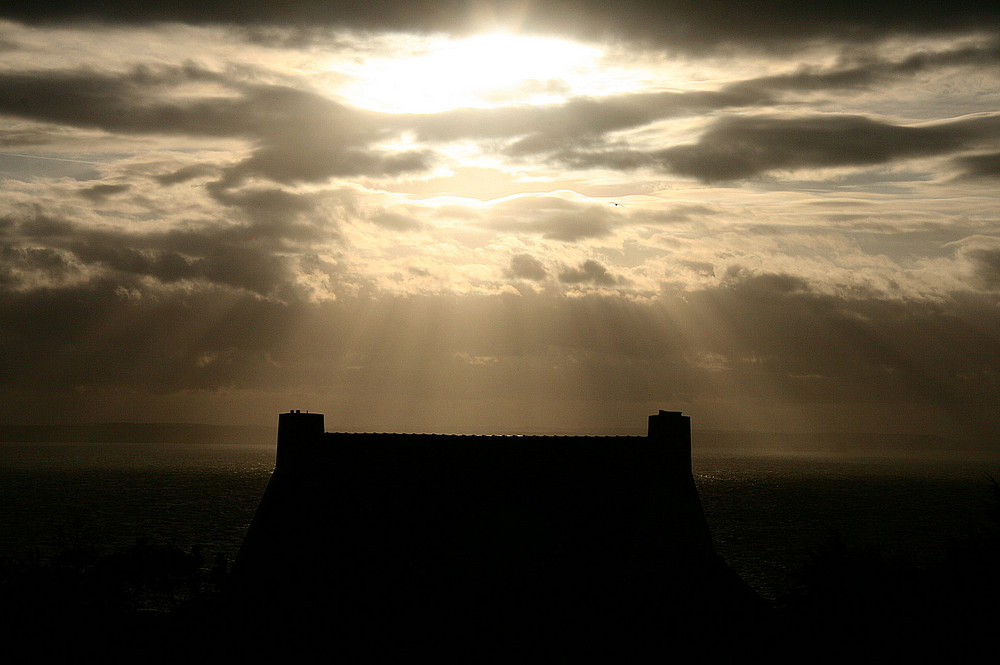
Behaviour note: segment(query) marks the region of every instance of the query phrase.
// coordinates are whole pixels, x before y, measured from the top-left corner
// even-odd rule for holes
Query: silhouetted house
[[[647,437],[477,436],[324,433],[323,415],[296,411],[280,415],[276,466],[233,568],[233,599],[246,626],[258,626],[271,647],[341,652],[355,659],[389,654],[450,653],[477,662],[539,652],[560,653],[661,649],[674,653],[710,650],[749,631],[761,608],[760,600],[716,555],[691,472],[690,419],[678,412],[661,411],[650,417]]]

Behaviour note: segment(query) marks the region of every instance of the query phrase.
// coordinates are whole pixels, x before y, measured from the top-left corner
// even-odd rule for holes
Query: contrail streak
[[[98,165],[102,164],[102,162],[91,161],[67,158],[45,156],[13,153],[5,152],[0,152],[0,156],[9,156],[33,159],[68,162],[75,163]]]

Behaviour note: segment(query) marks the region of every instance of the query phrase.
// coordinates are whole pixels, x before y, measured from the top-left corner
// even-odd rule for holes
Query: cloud
[[[783,273],[757,273],[741,265],[732,265],[725,271],[722,281],[722,285],[728,288],[736,288],[744,290],[748,293],[759,293],[763,295],[774,295],[810,292],[812,290],[806,280],[800,277]]]
[[[912,76],[934,68],[967,65],[995,65],[1000,62],[1000,44],[993,42],[987,45],[915,53],[899,60],[884,60],[870,57],[855,65],[804,68],[792,73],[758,77],[725,85],[717,90],[701,90],[629,93],[605,96],[598,98],[574,97],[561,104],[510,106],[497,109],[461,109],[434,114],[396,117],[392,122],[413,128],[421,140],[444,141],[467,139],[516,139],[504,147],[504,153],[514,158],[554,152],[562,163],[579,168],[598,167],[632,169],[648,165],[656,157],[626,148],[609,149],[602,138],[609,133],[640,127],[671,118],[701,115],[734,108],[762,108],[782,101],[782,94],[866,88],[889,80]]]
[[[314,210],[318,201],[318,196],[306,193],[295,193],[277,188],[247,188],[240,190],[228,189],[217,183],[209,183],[207,190],[217,202],[237,209],[253,223],[249,226],[239,228],[239,235],[243,240],[260,239],[272,241],[287,240],[305,241],[315,238],[320,231],[313,225],[303,219],[306,215]],[[324,236],[335,235],[332,229],[322,231]],[[232,229],[227,233],[235,233]]]
[[[215,167],[203,164],[192,164],[164,174],[154,175],[153,179],[160,184],[164,186],[169,186],[189,181],[193,179],[214,175],[217,170]]]
[[[1000,178],[1000,153],[983,154],[969,155],[958,157],[954,160],[956,165],[963,171],[959,177],[967,179],[977,179],[981,178],[992,179]]]
[[[490,227],[506,232],[538,234],[547,239],[571,242],[608,235],[611,231],[616,220],[606,206],[578,202],[555,196],[521,196],[498,203],[490,211]]]
[[[69,221],[46,214],[37,206],[32,209],[17,215],[8,216],[3,218],[5,230],[15,239],[19,236],[32,240],[39,239],[48,240],[69,237],[76,230],[76,226]]]
[[[370,30],[466,33],[501,28],[538,33],[553,33],[585,38],[631,38],[668,46],[676,50],[705,51],[720,47],[771,48],[823,39],[857,40],[904,34],[943,34],[978,28],[995,31],[1000,21],[1000,12],[992,4],[969,0],[956,0],[943,12],[938,6],[894,0],[884,0],[876,6],[860,2],[823,3],[788,3],[781,0],[754,0],[735,4],[724,0],[651,0],[614,5],[598,0],[560,0],[527,4],[518,0],[449,0],[445,1],[417,0],[403,4],[390,0],[320,3],[309,0],[295,0],[279,3],[251,3],[220,0],[192,3],[149,2],[137,4],[116,0],[74,3],[57,0],[11,0],[0,14],[19,20],[37,22],[65,22],[92,18],[112,23],[152,23],[166,21],[253,26],[279,25],[312,27],[325,26]]]
[[[247,139],[256,145],[250,157],[223,170],[225,185],[237,185],[256,175],[281,183],[318,182],[334,176],[391,175],[428,169],[432,157],[428,150],[387,151],[371,145],[391,136],[392,126],[381,121],[378,114],[350,108],[312,92],[281,85],[248,84],[193,66],[155,68],[139,67],[117,75],[84,70],[66,71],[5,72],[0,75],[0,113],[28,119],[128,134],[168,134],[185,136]],[[173,94],[178,86],[191,82],[206,83],[221,87],[226,94],[205,94],[192,98]],[[174,178],[189,176],[191,171],[174,174]],[[179,182],[168,177],[163,183]]]
[[[852,68],[811,71],[753,79],[712,91],[630,93],[598,98],[576,97],[562,104],[461,110],[422,115],[381,114],[345,106],[312,91],[284,85],[249,82],[193,64],[157,67],[137,66],[120,74],[87,70],[47,70],[0,73],[0,112],[31,120],[130,134],[152,134],[241,139],[251,143],[250,155],[228,166],[189,165],[174,172],[152,176],[164,186],[219,171],[223,187],[234,187],[258,176],[283,184],[315,183],[338,177],[391,177],[429,171],[439,159],[428,145],[395,151],[378,146],[410,130],[424,141],[510,139],[502,149],[507,156],[521,159],[545,153],[552,162],[578,169],[605,168],[628,170],[665,165],[670,171],[708,181],[747,178],[768,170],[844,164],[873,164],[913,155],[939,154],[964,143],[960,128],[989,123],[982,119],[957,120],[948,127],[890,125],[860,116],[821,116],[786,119],[759,115],[717,119],[696,144],[652,151],[606,142],[610,133],[644,126],[672,117],[695,115],[740,107],[753,108],[775,103],[777,91],[867,85],[890,73],[911,72],[937,64],[978,62],[995,56],[996,47],[968,48],[910,57],[895,63],[875,62]],[[176,94],[181,85],[200,84],[206,91],[196,96]]]
[[[428,115],[400,115],[394,118],[395,123],[413,128],[421,139],[429,141],[445,141],[465,139],[518,138],[504,150],[508,155],[521,156],[550,151],[569,145],[578,146],[607,133],[646,125],[656,121],[678,116],[695,115],[733,107],[764,105],[775,101],[768,91],[749,89],[722,91],[649,92],[610,95],[599,98],[575,97],[561,104],[509,106],[492,109],[461,109]]]
[[[0,74],[0,113],[35,120],[128,133],[182,133],[207,136],[230,136],[250,133],[254,128],[252,121],[254,117],[245,101],[229,96],[202,97],[192,101],[179,102],[165,99],[163,94],[178,85],[189,82],[205,82],[224,83],[224,79],[195,67],[174,66],[155,69],[137,67],[118,75],[85,70],[65,71],[60,70],[8,71]]]
[[[181,237],[164,237],[130,238],[126,236],[106,234],[82,234],[83,238],[67,243],[67,248],[81,264],[99,266],[114,274],[138,277],[151,277],[166,285],[181,280],[198,280],[245,290],[262,295],[271,295],[289,280],[289,266],[286,259],[266,249],[240,246],[220,241],[209,234],[196,233]],[[170,249],[172,245],[190,250],[192,244],[201,244],[201,250],[190,253]]]
[[[960,412],[962,399],[974,393],[979,401],[994,389],[990,384],[969,384],[959,378],[962,373],[978,374],[1000,354],[995,322],[989,321],[984,299],[961,297],[946,303],[887,300],[877,297],[841,297],[817,293],[800,279],[792,276],[735,270],[723,284],[686,295],[692,310],[713,326],[706,349],[739,362],[734,367],[748,387],[765,375],[787,387],[788,395],[803,389],[802,399],[867,399],[946,404]],[[817,377],[811,384],[795,378],[809,375]]]
[[[759,108],[777,103],[783,94],[871,87],[887,80],[911,76],[936,67],[967,65],[993,65],[1000,61],[1000,46],[993,44],[914,54],[895,61],[868,58],[859,65],[804,69],[791,73],[754,78],[727,85],[715,91],[649,92],[612,95],[599,98],[576,97],[561,104],[538,106],[517,106],[494,109],[462,109],[421,116],[398,116],[391,119],[394,124],[412,128],[423,141],[514,139],[503,148],[504,154],[518,159],[547,153],[552,161],[577,169],[602,168],[632,170],[662,163],[665,157],[676,164],[679,171],[709,175],[709,167],[696,164],[699,152],[709,151],[729,138],[782,145],[775,135],[787,128],[767,127],[767,117],[720,120],[704,138],[705,143],[688,152],[683,146],[667,153],[636,150],[627,146],[608,144],[605,137],[610,133],[646,126],[669,118],[699,115],[735,108]],[[789,140],[810,143],[814,140],[843,143],[843,135],[858,137],[869,131],[881,142],[870,146],[867,156],[857,145],[850,163],[876,163],[893,158],[898,153],[920,153],[920,139],[933,143],[934,128],[896,126],[859,116],[832,117],[800,118],[787,125]],[[752,164],[740,168],[736,149],[719,156],[733,175],[719,174],[712,179],[732,179],[737,173],[756,171]],[[939,132],[941,148],[947,146],[947,132]],[[977,120],[967,119],[956,124],[974,125]],[[774,156],[776,163],[793,159]],[[824,159],[805,159],[803,161],[824,163]],[[887,156],[879,159],[880,149]]]
[[[68,177],[80,181],[95,180],[101,178],[101,173],[93,162],[36,155],[0,153],[0,176],[25,181],[38,179]]]
[[[1000,291],[1000,249],[973,249],[966,253],[967,258],[972,262],[974,274],[976,278],[984,288],[989,290]]]
[[[350,108],[314,93],[283,86],[256,86],[247,91],[247,110],[252,116],[257,145],[250,157],[226,169],[222,181],[228,187],[254,176],[262,176],[280,183],[319,182],[334,176],[352,176],[361,175],[380,176],[427,170],[432,163],[431,151],[424,149],[389,151],[375,148],[370,145],[392,137],[394,129],[381,114]]]
[[[15,124],[7,121],[5,127],[0,127],[0,147],[7,149],[15,148],[20,149],[49,144],[63,137],[64,132],[53,125],[38,123],[24,122]]]
[[[524,230],[540,232],[544,238],[569,242],[573,242],[587,238],[604,236],[610,233],[611,227],[610,223],[602,214],[591,212],[576,214],[556,214],[535,222],[523,226]]]
[[[506,274],[510,277],[518,279],[526,279],[534,281],[540,281],[545,279],[549,275],[543,264],[536,258],[527,254],[517,254],[511,258]]]
[[[414,150],[391,153],[346,145],[335,138],[325,142],[322,137],[313,136],[317,143],[271,142],[255,151],[251,157],[225,170],[223,182],[227,185],[238,184],[253,176],[261,176],[283,184],[321,182],[333,177],[364,176],[393,176],[411,172],[426,171],[432,166],[431,152],[426,150]]]
[[[247,383],[267,366],[267,350],[276,351],[273,335],[287,334],[286,308],[245,292],[213,289],[152,293],[139,281],[120,279],[93,279],[80,284],[27,291],[0,291],[0,314],[3,318],[4,337],[0,344],[6,361],[0,369],[0,386],[55,391],[102,386],[141,391],[147,398],[181,389],[221,387]],[[207,351],[224,360],[209,368],[197,364]]]
[[[845,61],[833,67],[802,67],[793,72],[754,78],[724,86],[721,91],[735,96],[741,95],[751,99],[755,96],[763,98],[782,91],[807,92],[864,88],[889,81],[910,77],[931,70],[949,67],[972,66],[995,66],[1000,63],[1000,44],[995,39],[985,44],[932,51],[922,49],[896,61],[875,57],[867,50],[860,54],[852,64],[849,51]]]
[[[381,227],[395,231],[413,231],[422,227],[421,223],[412,217],[396,213],[382,211],[369,217],[369,221]]]
[[[804,117],[744,116],[722,118],[711,125],[694,144],[678,146],[657,152],[654,156],[670,171],[708,182],[751,178],[770,171],[879,164],[912,157],[948,154],[992,138],[1000,128],[1000,116],[982,116],[931,125],[909,126],[895,125],[856,115],[817,115]]]
[[[63,253],[49,248],[29,247],[25,248],[4,244],[0,250],[0,288],[22,288],[35,286],[40,280],[48,283],[61,281],[71,270],[70,262]]]
[[[100,202],[111,196],[128,191],[132,186],[128,184],[98,184],[78,191],[80,195],[95,203]]]
[[[617,281],[615,277],[609,273],[606,267],[595,260],[586,260],[577,268],[569,268],[559,273],[559,278],[560,282],[568,284],[581,284],[588,283],[600,286],[607,286],[614,285]]]
[[[348,298],[329,303],[279,302],[230,289],[154,290],[126,277],[34,291],[0,291],[1,350],[0,386],[81,391],[88,386],[114,386],[141,391],[250,389],[292,391],[318,385],[331,392],[348,387],[365,395],[406,395],[415,376],[431,397],[553,399],[553,394],[575,400],[603,397],[616,403],[735,399],[758,404],[836,405],[845,410],[862,403],[908,404],[964,421],[963,435],[994,422],[996,379],[983,374],[1000,363],[1000,347],[994,306],[989,294],[968,295],[940,303],[823,295],[793,276],[734,270],[724,283],[650,301],[592,295],[568,298],[546,292],[509,297],[412,296],[405,298]],[[610,279],[607,270],[595,260],[564,271],[579,284],[600,284]],[[497,360],[473,372],[450,361],[457,357],[489,357]],[[860,430],[877,426],[878,420],[855,424]],[[895,416],[884,410],[885,427]]]
[[[282,232],[278,227],[263,228],[259,225],[211,225],[200,228],[139,232],[94,228],[35,212],[18,218],[8,218],[7,237],[21,246],[20,254],[7,255],[6,260],[19,259],[22,264],[27,256],[48,256],[65,276],[87,281],[97,278],[116,281],[133,289],[140,279],[151,278],[161,284],[171,284],[183,280],[197,280],[205,284],[247,291],[266,296],[285,294],[294,281],[292,260],[275,250],[274,242],[285,237],[294,238],[295,230]]]
[[[655,3],[508,3],[524,16],[523,31],[607,38],[605,56],[560,80],[535,81],[481,96],[507,105],[423,114],[379,114],[350,105],[347,84],[359,63],[439,44],[440,30],[463,36],[487,14],[509,26],[483,2],[259,3],[18,3],[0,10],[48,24],[40,28],[6,22],[0,88],[2,198],[0,210],[0,395],[59,390],[68,401],[103,386],[144,409],[157,395],[185,393],[238,402],[232,391],[353,395],[362,403],[452,397],[477,406],[519,399],[551,415],[553,399],[605,405],[673,401],[751,410],[746,404],[805,405],[803,413],[868,408],[907,426],[895,407],[909,401],[915,412],[976,412],[995,425],[1000,258],[997,253],[995,195],[1000,128],[994,94],[998,60],[998,10],[960,2],[949,12],[906,4],[724,3],[677,0]],[[562,103],[518,104],[531,90],[567,97]],[[192,29],[157,22],[171,17],[217,27]],[[802,172],[771,187],[767,175]]]
[[[868,86],[891,75],[909,75],[934,66],[996,63],[1000,47],[994,45],[912,55],[897,62],[869,61],[855,67],[804,70],[789,74],[760,77],[709,90],[628,93],[595,98],[575,97],[562,104],[513,106],[494,109],[461,109],[426,115],[387,115],[350,108],[310,91],[277,84],[250,83],[192,64],[154,67],[138,66],[121,73],[75,70],[8,71],[0,75],[0,112],[27,119],[123,133],[163,133],[193,136],[245,138],[256,142],[252,156],[225,171],[233,183],[258,174],[281,183],[320,181],[332,176],[391,175],[428,170],[435,160],[428,148],[397,151],[378,150],[373,145],[403,131],[414,131],[424,142],[470,139],[516,139],[503,150],[516,157],[563,150],[563,161],[585,165],[599,162],[633,169],[649,158],[631,151],[602,151],[599,139],[608,133],[643,126],[665,119],[741,107],[755,108],[775,103],[777,92]],[[173,94],[181,86],[194,83],[216,87],[219,92],[190,97]]]

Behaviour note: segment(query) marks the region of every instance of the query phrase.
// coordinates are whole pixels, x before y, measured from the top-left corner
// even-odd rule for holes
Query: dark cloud
[[[132,186],[128,184],[98,184],[78,191],[81,196],[95,203],[100,202],[111,196],[128,191]]]
[[[610,274],[605,266],[594,260],[586,260],[577,268],[569,268],[559,273],[559,278],[560,282],[568,284],[579,284],[588,283],[601,286],[610,286],[617,282],[616,278]]]
[[[118,75],[86,71],[7,72],[0,75],[0,114],[124,134],[168,134],[192,136],[245,138],[256,144],[251,156],[223,171],[226,185],[236,185],[255,175],[283,183],[322,181],[332,176],[391,175],[426,169],[432,160],[428,150],[392,152],[371,148],[371,144],[391,136],[394,127],[378,114],[352,109],[314,93],[285,86],[249,85],[201,69],[185,66],[154,69],[139,67]],[[192,81],[210,81],[236,93],[177,101],[168,95],[178,85]],[[173,175],[182,178],[191,172]],[[177,181],[167,177],[165,184]]]
[[[26,266],[36,269],[40,269],[50,273],[62,274],[68,270],[68,262],[62,254],[49,248],[28,248],[4,247],[2,252],[4,260],[13,259]]]
[[[1000,249],[977,249],[968,251],[967,256],[973,263],[974,274],[984,288],[991,290],[1000,290]]]
[[[990,179],[1000,179],[1000,153],[991,153],[987,154],[981,154],[962,156],[955,159],[956,165],[962,170],[961,177],[969,179],[987,178]]]
[[[715,275],[715,266],[711,263],[699,261],[689,261],[681,260],[679,264],[702,276],[711,277]]]
[[[597,169],[632,170],[649,167],[659,167],[658,161],[655,154],[627,148],[601,148],[590,150],[575,148],[567,148],[548,157],[559,164],[568,168],[582,170]]]
[[[216,288],[154,292],[127,275],[57,288],[0,292],[0,388],[74,391],[89,386],[112,386],[145,394],[196,389],[302,390],[313,385],[336,391],[342,387],[374,396],[405,395],[415,387],[405,377],[415,377],[435,395],[482,399],[522,397],[640,401],[730,399],[846,409],[867,403],[907,405],[962,424],[961,437],[979,431],[1000,431],[994,408],[998,379],[989,369],[1000,366],[1000,323],[995,315],[995,294],[968,294],[937,302],[832,296],[817,292],[799,278],[738,269],[721,284],[648,303],[595,295],[570,298],[547,294],[495,297],[345,298],[332,303],[279,302],[244,291]],[[596,261],[565,272],[582,285],[609,279],[606,269]],[[471,368],[453,362],[456,355],[496,358],[496,362]],[[882,427],[906,424],[889,409],[883,409]],[[880,422],[851,422],[861,431],[879,426]],[[442,335],[441,320],[457,322]]]
[[[526,279],[536,281],[543,280],[549,275],[543,264],[536,258],[528,254],[517,254],[511,258],[508,268],[506,272],[507,276],[517,279]]]
[[[0,75],[0,113],[28,119],[127,133],[181,133],[208,136],[250,135],[254,129],[255,115],[251,113],[247,100],[226,96],[200,98],[196,101],[174,102],[162,96],[174,86],[189,81],[220,80],[214,75],[190,67],[166,67],[155,70],[138,67],[118,75],[85,70],[66,71],[5,72]]]
[[[867,52],[860,53],[851,63],[851,58],[835,67],[814,67],[804,68],[792,73],[755,78],[728,85],[721,92],[750,99],[755,96],[763,98],[785,91],[804,92],[865,88],[939,68],[965,66],[1000,66],[1000,43],[993,42],[983,46],[972,46],[940,51],[919,51],[900,60],[885,60],[874,58]]]
[[[198,164],[183,167],[168,173],[152,176],[155,181],[164,186],[168,186],[185,182],[190,180],[215,174],[218,170],[213,166]]]
[[[141,283],[119,278],[91,280],[78,285],[21,292],[0,291],[0,344],[5,360],[0,370],[0,386],[55,391],[91,386],[106,386],[140,391],[147,396],[187,388],[216,388],[246,383],[251,373],[259,376],[262,369],[267,367],[266,350],[278,351],[273,337],[287,332],[286,308],[243,292],[213,289],[152,295]],[[214,357],[219,359],[209,367],[198,361]]]
[[[260,176],[285,184],[308,182],[320,182],[336,176],[392,176],[410,172],[426,171],[432,164],[431,151],[419,150],[390,153],[346,145],[335,138],[326,143],[320,139],[320,143],[295,144],[290,142],[274,142],[255,150],[252,156],[228,169],[224,172],[224,181],[227,185],[242,183],[247,177]]]
[[[811,291],[807,282],[802,278],[787,274],[779,273],[756,273],[740,265],[732,265],[723,274],[722,285],[726,287],[742,289],[749,293],[775,294],[806,293]]]
[[[0,128],[0,146],[5,149],[33,147],[48,144],[59,138],[59,131],[51,125],[33,123],[27,126]]]
[[[286,259],[266,249],[240,246],[220,242],[207,234],[193,234],[187,238],[130,238],[126,236],[92,235],[70,242],[68,247],[78,261],[86,265],[99,265],[114,274],[153,278],[166,284],[185,279],[194,279],[244,290],[263,295],[272,295],[289,280],[289,267]],[[203,248],[194,255],[168,249],[171,243],[187,246],[195,242],[200,243]]]
[[[246,291],[265,296],[289,295],[292,287],[292,260],[280,251],[289,245],[314,236],[316,229],[266,217],[259,223],[223,225],[219,224],[177,230],[140,232],[91,228],[35,212],[16,218],[8,218],[9,224],[4,233],[11,242],[26,247],[22,252],[48,252],[50,256],[72,257],[77,271],[82,267],[94,267],[103,278],[129,284],[136,280],[150,277],[163,285],[183,280],[196,280],[206,284]],[[6,256],[8,262],[19,257]]]
[[[29,211],[25,211],[18,215],[6,217],[6,228],[13,235],[34,240],[62,239],[71,236],[76,229],[75,225],[68,221],[46,214],[36,207]]]
[[[660,151],[654,156],[670,171],[708,182],[751,178],[769,171],[808,168],[881,164],[905,158],[947,154],[995,137],[1000,128],[1000,116],[981,116],[932,125],[900,126],[852,115],[818,115],[805,117],[747,116],[722,118],[711,125],[695,144],[678,146]]]
[[[48,248],[26,247],[18,247],[6,244],[0,247],[0,289],[6,287],[25,286],[30,287],[38,274],[45,278],[58,280],[71,272],[71,266],[65,255],[58,251]]]
[[[276,188],[247,188],[239,190],[226,188],[217,183],[210,183],[207,187],[208,192],[217,202],[240,211],[252,224],[238,228],[241,240],[258,240],[277,242],[286,240],[307,241],[322,235],[328,238],[336,235],[336,229],[332,227],[321,230],[316,227],[314,222],[305,218],[315,209],[317,199],[315,195],[291,192]]]
[[[87,265],[99,264],[115,272],[143,276],[152,276],[165,283],[196,277],[198,273],[194,261],[174,252],[142,250],[125,245],[125,238],[110,238],[104,237],[69,242],[69,249],[80,263]]]
[[[708,344],[714,353],[737,360],[743,367],[748,389],[755,374],[764,374],[786,386],[790,395],[802,389],[801,399],[827,399],[838,393],[846,400],[914,401],[962,410],[961,401],[974,395],[979,404],[996,388],[996,379],[972,384],[959,378],[963,373],[980,374],[1000,357],[1000,322],[992,320],[984,301],[962,296],[948,304],[887,300],[877,297],[838,297],[817,293],[798,277],[754,273],[742,269],[733,271],[724,284],[689,295],[691,308],[716,326]],[[798,381],[803,376],[817,377],[813,384]]]
[[[371,175],[379,176],[426,170],[431,165],[431,153],[426,150],[390,152],[371,148],[370,144],[392,137],[397,130],[381,114],[349,108],[314,93],[281,86],[258,86],[247,90],[247,112],[252,115],[257,146],[250,157],[224,171],[223,182],[226,186],[236,185],[253,176],[262,176],[281,183],[316,182],[335,176]]]
[[[939,34],[976,28],[995,31],[1000,21],[1000,11],[991,3],[974,0],[956,0],[944,10],[938,5],[887,0],[872,4],[853,0],[835,3],[790,3],[783,0],[754,0],[735,4],[729,0],[667,0],[611,4],[600,0],[557,0],[541,3],[525,3],[520,0],[417,0],[405,3],[386,0],[323,2],[303,0],[275,3],[222,0],[202,2],[156,0],[139,4],[115,0],[72,2],[68,0],[13,0],[6,3],[0,15],[26,21],[49,22],[95,19],[116,23],[171,21],[257,26],[270,24],[313,27],[321,25],[350,27],[365,30],[407,30],[460,33],[500,27],[539,33],[554,33],[586,38],[635,38],[677,49],[707,50],[721,46],[770,47],[822,38],[857,40],[908,33]]]

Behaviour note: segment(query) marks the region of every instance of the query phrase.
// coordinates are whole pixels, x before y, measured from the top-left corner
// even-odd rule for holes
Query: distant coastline
[[[942,436],[883,433],[793,433],[695,429],[691,435],[695,454],[713,452],[760,454],[806,453],[864,455],[931,454],[998,457],[1000,453],[992,441],[979,442],[946,438]],[[0,424],[0,443],[145,443],[224,444],[273,444],[276,439],[276,428],[272,426],[199,424],[195,423],[146,423],[118,422],[50,425]],[[559,432],[544,432],[549,435],[572,434]]]
[[[697,451],[739,452],[756,454],[811,453],[839,455],[883,456],[906,455],[938,455],[1000,458],[996,442],[953,439],[935,435],[884,433],[836,432],[798,433],[713,430],[695,430],[692,434],[692,448]]]
[[[270,426],[193,424],[187,423],[136,423],[122,422],[63,425],[0,425],[0,442],[7,443],[17,442],[22,443],[176,443],[207,444],[274,444],[277,430]]]

